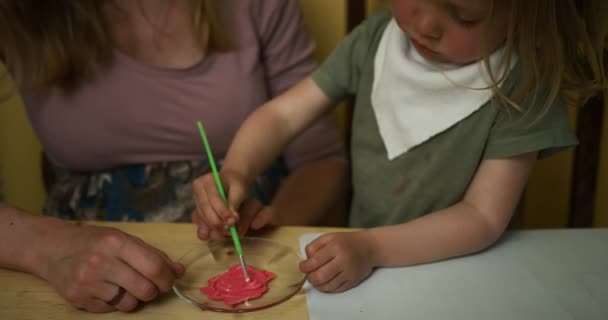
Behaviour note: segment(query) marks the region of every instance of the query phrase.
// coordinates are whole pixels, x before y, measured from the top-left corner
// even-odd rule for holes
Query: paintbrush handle
[[[227,207],[229,206],[219,174],[214,159],[209,142],[205,133],[204,127],[200,121],[197,122],[199,131],[205,147],[209,163],[211,167],[213,176],[219,193]],[[230,231],[234,245],[239,256],[243,256],[242,248],[240,242],[235,226],[230,226]],[[243,271],[246,272],[246,270]]]

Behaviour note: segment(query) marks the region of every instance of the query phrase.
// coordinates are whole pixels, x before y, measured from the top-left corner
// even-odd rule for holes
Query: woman
[[[1,55],[20,88],[31,122],[55,171],[55,183],[51,186],[44,214],[69,219],[160,221],[189,221],[194,207],[191,181],[209,170],[196,126],[197,119],[204,123],[216,157],[221,159],[241,122],[263,102],[279,94],[309,74],[314,69],[313,47],[306,33],[296,1],[245,1],[241,0],[219,1],[66,1],[52,3],[0,1],[0,31]],[[3,226],[16,232],[2,233],[3,243],[19,243],[21,248],[3,248],[2,265],[34,273],[47,280],[75,306],[93,311],[131,310],[141,301],[147,301],[166,290],[183,269],[157,250],[128,235],[102,228],[78,227],[49,218],[32,217],[12,208],[2,208],[0,214],[11,223]],[[305,136],[292,142],[279,161],[258,179],[252,194],[256,196],[237,208],[242,216],[264,217],[252,228],[270,224],[315,224],[340,201],[345,187],[346,167],[341,144],[329,114],[310,128]],[[41,245],[35,250],[26,247],[23,238]],[[209,237],[209,230],[198,230],[201,238]],[[285,169],[289,173],[277,188]],[[53,255],[46,244],[52,244]],[[20,252],[30,252],[20,258]]]

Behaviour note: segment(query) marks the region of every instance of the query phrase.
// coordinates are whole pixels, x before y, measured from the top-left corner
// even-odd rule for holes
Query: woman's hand
[[[176,278],[181,276],[186,270],[181,264],[174,262],[163,252],[151,246],[140,239],[115,229],[102,227],[69,225],[64,228],[48,232],[56,232],[44,263],[40,267],[37,273],[46,280],[70,303],[79,308],[94,312],[130,311],[137,307],[140,301],[149,301],[170,290]]]
[[[357,285],[369,275],[375,266],[374,259],[374,242],[365,231],[360,232],[349,232],[331,233],[323,235],[316,239],[306,246],[306,252],[308,259],[299,264],[300,270],[308,275],[308,281],[319,290],[325,292],[341,292],[349,289]]]

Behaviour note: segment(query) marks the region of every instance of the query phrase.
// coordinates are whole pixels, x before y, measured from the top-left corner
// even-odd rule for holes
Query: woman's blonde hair
[[[102,10],[109,0],[60,0],[46,1],[24,0],[0,0],[0,58],[21,88],[35,88],[57,86],[67,91],[74,89],[99,67],[107,66],[112,60],[113,43]],[[217,0],[191,0],[192,12],[191,20],[193,29],[197,37],[198,44],[204,51],[222,51],[231,49],[233,44],[220,16]]]
[[[607,92],[606,67],[605,62],[608,26],[608,0],[494,0],[492,16],[498,14],[497,10],[508,10],[507,33],[503,65],[509,65],[516,52],[522,73],[513,92],[508,96],[501,92],[495,84],[492,89],[499,100],[506,104],[519,109],[521,105],[526,99],[533,98],[539,93],[543,100],[543,115],[559,95],[571,106],[580,106],[590,98]],[[487,52],[484,58],[487,70],[491,70],[488,59],[489,54]],[[496,85],[496,77],[491,75]]]

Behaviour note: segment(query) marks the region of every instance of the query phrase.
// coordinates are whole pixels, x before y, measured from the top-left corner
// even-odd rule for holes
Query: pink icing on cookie
[[[235,305],[243,302],[247,300],[258,298],[264,294],[268,289],[266,284],[275,277],[274,273],[264,270],[259,270],[251,266],[247,266],[247,270],[251,281],[246,281],[240,265],[234,265],[222,274],[216,276],[208,280],[208,286],[199,288],[201,292],[207,295],[207,297],[213,300],[220,300],[229,305]]]

